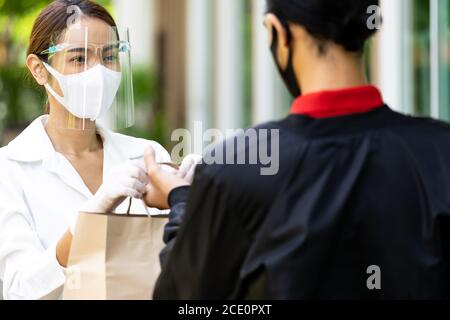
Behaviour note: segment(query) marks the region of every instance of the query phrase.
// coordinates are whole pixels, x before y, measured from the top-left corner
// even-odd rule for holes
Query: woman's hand
[[[104,180],[102,185],[93,197],[86,202],[80,210],[80,212],[102,213],[111,213],[128,197],[142,199],[148,183],[148,179],[143,162],[131,161],[123,165],[114,168]],[[67,266],[72,238],[75,233],[79,212],[74,212],[70,228],[57,244],[56,253],[57,259],[60,265],[64,267]]]
[[[149,183],[147,187],[147,192],[144,197],[144,200],[147,206],[160,209],[169,209],[168,198],[171,191],[178,187],[191,185],[196,165],[201,161],[201,157],[192,155],[185,158],[179,170],[175,172],[170,168],[166,168],[158,164],[155,159],[155,153],[152,147],[149,147],[145,153],[145,162],[147,167],[147,171],[149,179]]]
[[[202,157],[200,155],[192,154],[187,156],[186,156],[182,163],[178,172],[177,171],[177,176],[185,180],[187,183],[192,184],[195,172],[196,166],[202,161]]]
[[[112,170],[104,180],[102,185],[94,196],[83,206],[82,211],[104,213],[112,212],[128,197],[142,199],[143,195],[146,191],[146,186],[148,183],[148,179],[143,162],[131,161],[123,165],[117,167]]]

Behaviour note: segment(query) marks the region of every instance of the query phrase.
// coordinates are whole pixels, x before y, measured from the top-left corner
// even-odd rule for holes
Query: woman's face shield
[[[53,111],[52,120],[56,120],[58,126],[65,128],[83,130],[95,130],[95,125],[97,121],[108,128],[116,130],[131,127],[134,123],[134,105],[129,36],[128,29],[121,29],[114,27],[110,27],[98,19],[88,19],[84,22],[70,27],[62,34],[53,36],[54,40],[49,48],[40,54],[44,57],[48,57],[45,66],[49,75],[46,87],[47,91],[62,108]]]
[[[113,71],[120,72],[121,70],[120,62],[121,58],[121,53],[127,53],[130,49],[129,43],[125,41],[116,41],[110,43],[98,45],[96,44],[80,42],[81,43],[66,43],[55,45],[48,50],[48,54],[53,54],[52,64],[60,66],[64,70],[64,74],[75,74],[84,72],[100,64]]]

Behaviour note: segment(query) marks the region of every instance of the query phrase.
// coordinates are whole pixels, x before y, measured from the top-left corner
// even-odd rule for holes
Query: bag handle
[[[128,208],[126,214],[126,215],[130,215],[131,213],[132,199],[132,197],[129,197],[129,203]]]

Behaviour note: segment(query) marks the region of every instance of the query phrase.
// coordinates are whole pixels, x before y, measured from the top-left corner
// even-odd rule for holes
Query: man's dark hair
[[[368,24],[374,12],[368,9],[372,6],[379,6],[379,0],[267,0],[267,12],[275,14],[278,18],[287,22],[298,24],[302,26],[314,37],[319,40],[326,41],[331,41],[343,46],[347,51],[354,52],[362,52],[366,41],[376,32],[376,28],[371,28]]]

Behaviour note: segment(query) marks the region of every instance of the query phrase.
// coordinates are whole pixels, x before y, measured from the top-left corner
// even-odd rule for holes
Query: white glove
[[[182,163],[179,170],[177,171],[176,175],[181,178],[185,180],[187,183],[192,184],[195,172],[196,166],[202,161],[202,157],[200,155],[192,154],[187,156],[186,156],[182,162]]]
[[[148,177],[146,172],[144,163],[141,161],[130,161],[123,165],[113,168],[104,180],[103,183],[94,196],[90,199],[80,208],[80,212],[105,213],[113,212],[126,198],[131,197],[141,199],[146,191],[146,187],[148,183]],[[75,229],[78,216],[77,212],[70,227],[71,234],[74,234]]]

